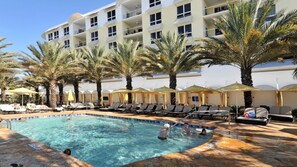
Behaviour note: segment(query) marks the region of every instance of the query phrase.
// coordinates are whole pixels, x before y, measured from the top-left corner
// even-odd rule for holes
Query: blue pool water
[[[198,135],[188,136],[183,136],[181,133],[181,127],[174,127],[171,131],[171,137],[166,140],[162,141],[157,138],[160,128],[162,128],[163,124],[150,123],[131,119],[129,120],[105,117],[85,116],[79,116],[68,119],[65,117],[58,117],[46,118],[30,119],[23,122],[13,121],[12,126],[13,130],[28,137],[43,143],[50,147],[62,152],[67,148],[72,149],[72,156],[89,163],[97,167],[114,166],[119,166],[145,159],[158,156],[176,152],[180,152],[200,145],[206,142],[211,138],[210,134],[202,137]]]

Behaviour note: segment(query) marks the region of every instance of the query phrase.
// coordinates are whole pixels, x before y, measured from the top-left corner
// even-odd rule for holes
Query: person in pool
[[[207,129],[203,128],[200,134],[201,135],[206,135],[206,130]]]
[[[65,149],[63,153],[67,155],[71,155],[71,150],[69,149]]]
[[[164,123],[164,126],[160,131],[158,138],[161,140],[166,140],[167,138],[168,136],[169,138],[169,130],[170,126],[167,122],[165,125]]]
[[[184,125],[182,129],[182,134],[187,135],[191,135],[191,131],[190,127],[188,123],[184,123]]]

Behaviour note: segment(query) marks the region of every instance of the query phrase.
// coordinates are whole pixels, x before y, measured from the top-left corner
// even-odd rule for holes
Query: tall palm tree
[[[133,76],[137,76],[146,75],[142,64],[140,60],[140,55],[139,57],[140,50],[138,50],[139,42],[130,40],[128,41],[124,41],[124,43],[118,43],[116,49],[111,50],[111,55],[107,58],[106,63],[105,65],[108,70],[109,74],[113,76],[121,76],[126,78],[126,89],[131,90],[132,90],[132,78]],[[132,103],[132,96],[130,92],[128,95],[128,103]]]
[[[252,68],[257,65],[276,60],[279,57],[286,55],[288,44],[286,40],[296,33],[296,28],[297,10],[291,11],[286,13],[282,10],[278,12],[272,17],[271,16],[274,6],[274,0],[260,1],[262,0],[256,1],[248,0],[250,1],[241,1],[236,4],[229,3],[228,7],[229,11],[229,14],[214,21],[215,27],[219,29],[224,36],[224,39],[213,38],[202,40],[203,44],[198,52],[205,58],[210,65],[214,65],[218,64],[223,65],[231,65],[239,68],[241,73],[241,83],[253,87],[252,72]],[[252,102],[251,92],[245,92],[245,106],[251,106]]]
[[[82,54],[79,61],[80,66],[84,69],[85,73],[87,76],[89,80],[93,80],[97,83],[96,84],[98,99],[98,105],[101,105],[101,99],[102,93],[101,95],[102,87],[102,82],[101,84],[102,79],[108,77],[108,74],[104,65],[105,60],[104,49],[99,46],[100,45],[96,45],[91,47],[86,47],[82,49]]]
[[[9,74],[1,74],[0,81],[0,85],[1,95],[0,99],[3,101],[6,101],[6,89],[9,87],[14,86],[18,79],[18,78],[13,75],[12,76],[9,72]]]
[[[142,56],[143,63],[146,67],[147,70],[156,73],[163,73],[169,75],[169,87],[172,89],[176,89],[177,83],[177,73],[182,72],[189,71],[193,69],[198,68],[201,64],[199,61],[199,57],[194,51],[197,46],[193,46],[186,49],[187,42],[187,37],[168,32],[164,35],[162,35],[160,39],[154,41],[156,46],[157,47],[152,47],[148,46],[144,52]],[[175,105],[175,93],[171,93],[171,103]]]
[[[13,74],[18,72],[17,71],[16,69],[19,67],[17,62],[16,59],[17,54],[15,53],[9,52],[5,52],[1,50],[6,47],[12,44],[6,44],[8,43],[1,44],[5,39],[0,37],[0,71],[0,75],[4,73],[9,73]]]
[[[51,106],[54,110],[56,107],[56,86],[58,78],[67,74],[67,69],[72,65],[72,61],[69,61],[70,57],[70,55],[68,51],[64,50],[64,46],[62,44],[53,42],[47,42],[43,43],[37,42],[38,47],[36,48],[35,46],[31,45],[27,48],[31,51],[32,55],[26,54],[27,55],[21,58],[21,59],[24,65],[27,66],[29,71],[34,74],[36,73],[39,77],[40,76],[49,82],[50,96],[50,100]]]

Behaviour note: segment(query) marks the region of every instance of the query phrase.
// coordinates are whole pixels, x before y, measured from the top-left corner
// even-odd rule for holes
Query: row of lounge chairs
[[[164,109],[162,104],[147,104],[145,103],[139,106],[134,104],[126,104],[124,107],[120,108],[121,104],[119,103],[113,103],[113,105],[107,108],[102,108],[99,110],[104,111],[113,111],[124,112],[140,114],[154,114],[158,115],[177,116],[183,116],[188,118],[192,118],[197,117],[201,118],[205,116],[212,117],[210,118],[217,117],[222,117],[227,119],[229,117],[231,108],[229,107],[214,107],[202,106],[197,109],[190,106],[176,105],[170,105],[165,109]]]

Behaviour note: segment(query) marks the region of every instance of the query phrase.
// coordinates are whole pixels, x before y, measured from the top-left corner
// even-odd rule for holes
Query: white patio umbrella
[[[23,105],[23,95],[26,94],[36,94],[37,92],[31,90],[26,88],[19,88],[12,90],[7,90],[12,93],[21,94],[22,96],[22,107]]]

